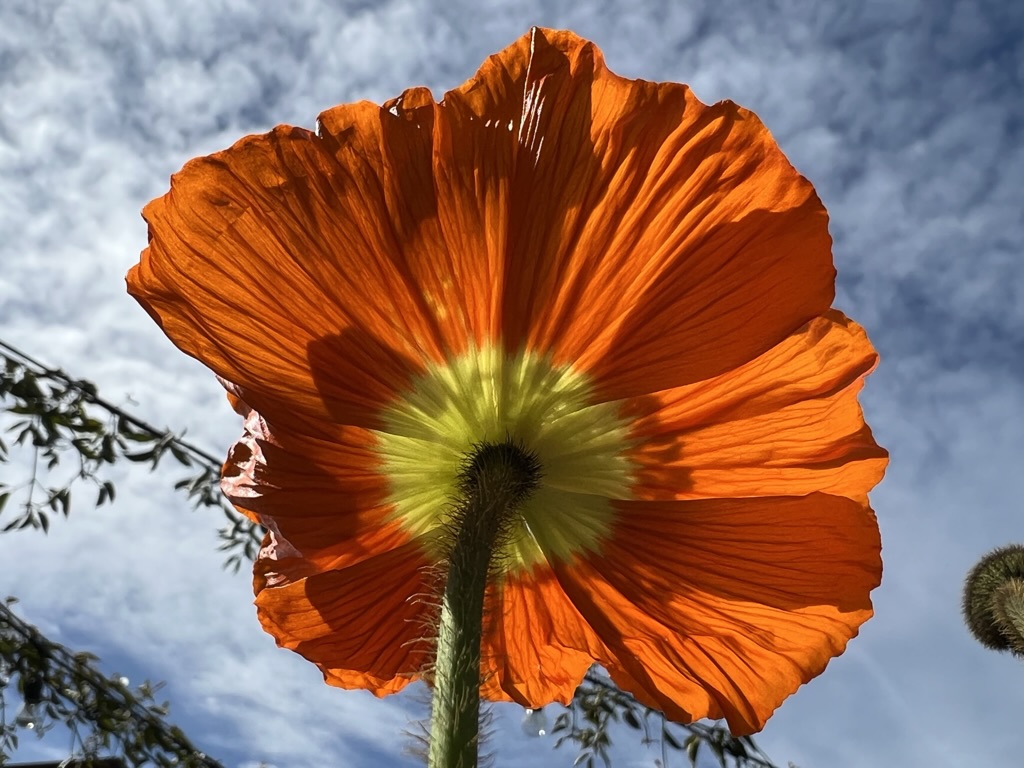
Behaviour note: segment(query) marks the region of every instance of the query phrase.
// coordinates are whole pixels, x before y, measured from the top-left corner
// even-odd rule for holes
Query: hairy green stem
[[[481,642],[484,598],[493,555],[510,526],[518,509],[536,486],[539,476],[539,468],[534,458],[513,442],[483,445],[469,458],[460,478],[462,497],[455,513],[437,639],[428,768],[476,768],[479,739]]]

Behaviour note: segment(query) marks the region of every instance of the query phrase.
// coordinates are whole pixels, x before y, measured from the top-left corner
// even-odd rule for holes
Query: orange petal
[[[355,427],[335,428],[332,440],[312,438],[284,430],[273,430],[257,411],[251,411],[246,419],[243,437],[232,449],[222,471],[222,489],[235,506],[274,533],[276,547],[287,546],[290,557],[301,557],[305,562],[302,567],[323,570],[345,567],[405,544],[409,537],[397,523],[388,521],[391,506],[386,502],[387,480],[377,471],[379,462],[373,450],[375,439],[371,433]]]
[[[634,493],[638,498],[669,499],[779,495],[801,495],[818,491],[864,500],[868,491],[880,481],[887,463],[887,453],[875,443],[856,398],[866,377],[878,359],[862,328],[835,311],[816,319],[780,344],[749,363],[713,379],[660,392],[623,405],[634,418],[633,435],[640,441],[630,454],[637,468]]]
[[[363,424],[408,378],[422,356],[415,344],[430,348],[431,332],[390,255],[389,223],[371,198],[354,210],[345,198],[351,172],[326,151],[326,143],[306,130],[280,127],[265,135],[244,138],[227,151],[191,161],[172,180],[171,192],[147,205],[143,213],[150,227],[150,244],[128,276],[129,291],[142,303],[175,344],[239,387],[243,400],[267,416],[282,422],[304,417],[307,425],[328,419]]]
[[[601,554],[553,566],[567,594],[608,648],[611,656],[602,660],[614,680],[671,719],[686,722],[705,717],[725,717],[734,735],[758,731],[776,707],[802,684],[817,676],[872,614],[869,593],[881,581],[879,533],[873,513],[866,506],[842,497],[817,494],[797,498],[722,499],[679,502],[621,502],[615,534],[608,539]]]
[[[228,150],[189,162],[172,180],[172,191],[145,207],[151,243],[128,277],[129,289],[177,345],[235,384],[238,396],[276,423],[297,422],[309,432],[324,420],[376,427],[375,415],[424,363],[462,351],[470,341],[495,338],[498,331],[506,189],[512,150],[510,133],[435,104],[426,89],[414,89],[381,107],[365,103],[335,107],[321,115],[317,134],[288,126],[242,140]]]
[[[383,222],[389,242],[374,244],[369,230],[362,235],[372,249],[387,253],[404,282],[402,289],[419,305],[414,309],[426,318],[432,341],[425,347],[431,359],[438,362],[464,351],[470,342],[482,343],[497,338],[505,235],[505,214],[512,156],[512,140],[507,130],[486,122],[452,102],[435,103],[428,88],[413,88],[378,108],[367,105],[333,107],[319,116],[319,130],[343,167],[354,170],[339,205],[365,216],[361,209],[369,207],[371,220]],[[393,343],[409,345],[409,355],[425,344],[414,333]],[[367,294],[362,301],[375,299]]]
[[[327,683],[348,689],[365,688],[380,696],[395,692],[417,678],[430,657],[429,625],[435,612],[423,604],[422,598],[433,590],[433,579],[414,541],[402,547],[343,569],[324,572],[282,586],[263,589],[255,600],[263,628],[277,639],[278,645],[295,651],[314,663],[323,671]]]
[[[528,573],[520,572],[507,574],[488,594],[482,652],[482,695],[489,700],[511,700],[528,707],[538,707],[557,701],[566,704],[571,700],[584,675],[596,659],[606,655],[604,645],[567,597],[548,565],[538,565]]]
[[[504,318],[507,343],[553,352],[556,363],[572,363],[596,377],[603,398],[614,399],[657,391],[718,375],[766,351],[831,304],[834,278],[826,213],[809,183],[794,170],[756,116],[728,102],[705,107],[682,85],[625,79],[608,72],[599,49],[569,33],[534,29],[528,50],[522,40],[491,59],[488,72],[502,83],[522,79],[524,99],[512,189]]]
[[[494,63],[437,105],[426,88],[411,89],[380,107],[367,103],[339,106],[320,114],[317,133],[282,126],[265,135],[248,137],[224,152],[190,162],[172,180],[172,191],[145,208],[151,240],[140,264],[128,273],[129,288],[177,345],[235,384],[236,394],[277,424],[305,417],[302,427],[310,432],[323,420],[375,427],[374,415],[426,360],[439,361],[500,336],[510,184],[516,139],[509,126],[518,122],[522,106],[522,82],[500,77]]]

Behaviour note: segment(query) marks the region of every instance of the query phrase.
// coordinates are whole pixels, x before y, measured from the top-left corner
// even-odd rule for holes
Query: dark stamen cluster
[[[542,476],[542,468],[538,457],[515,439],[508,437],[500,443],[481,443],[474,446],[474,451],[466,458],[458,476],[458,487],[464,499],[484,496],[500,498],[513,507],[521,505],[537,487]]]

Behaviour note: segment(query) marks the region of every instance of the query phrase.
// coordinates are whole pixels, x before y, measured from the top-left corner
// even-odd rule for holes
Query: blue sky
[[[688,83],[705,103],[728,98],[757,111],[796,166],[814,183],[830,212],[838,279],[837,306],[866,326],[883,359],[861,399],[879,441],[893,453],[889,474],[872,498],[882,530],[886,576],[874,594],[877,615],[826,672],[786,702],[758,739],[776,762],[813,766],[927,765],[946,768],[1019,763],[1024,666],[973,644],[958,618],[963,573],[989,548],[1022,539],[1024,416],[1024,4],[1011,2],[676,2],[570,2],[298,0],[289,4],[227,0],[5,0],[0,7],[0,335],[37,356],[97,382],[107,397],[219,454],[240,432],[218,384],[201,366],[176,352],[124,291],[123,276],[147,241],[139,210],[186,160],[282,122],[311,127],[318,112],[334,104],[364,98],[380,102],[415,84],[429,85],[438,97],[534,24],[572,29],[600,45],[612,70],[626,76]],[[421,694],[385,699],[326,688],[313,667],[277,647],[257,626],[247,577],[221,571],[215,527],[171,491],[176,471],[147,474],[125,466],[114,471],[121,492],[114,508],[78,508],[46,538],[35,532],[0,537],[1,592],[19,595],[23,614],[54,638],[99,653],[109,670],[167,681],[175,721],[230,768],[249,768],[261,759],[281,768],[321,765],[372,766],[404,760],[402,730],[425,713]],[[571,766],[573,754],[520,735],[517,712],[501,707],[491,747],[497,765]],[[624,736],[616,766],[652,766],[654,757]],[[19,758],[61,748],[45,741]]]

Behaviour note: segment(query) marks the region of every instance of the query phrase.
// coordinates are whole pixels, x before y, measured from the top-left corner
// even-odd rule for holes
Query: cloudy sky
[[[600,45],[612,70],[627,76],[689,83],[704,102],[729,98],[758,112],[795,165],[815,184],[832,217],[840,308],[866,326],[884,359],[861,400],[878,439],[893,455],[887,478],[872,497],[883,534],[885,578],[874,595],[877,615],[826,672],[787,701],[758,739],[776,762],[833,768],[914,765],[955,768],[1020,764],[1024,666],[976,646],[962,627],[958,610],[961,577],[987,548],[1024,539],[1020,501],[1024,489],[1024,4],[1010,0],[817,2],[550,0],[296,0],[288,4],[246,0],[0,0],[0,337],[99,386],[106,397],[221,454],[240,431],[217,383],[201,366],[177,352],[124,291],[123,276],[147,241],[139,210],[185,161],[281,123],[312,127],[317,113],[336,103],[365,98],[380,102],[418,83],[440,94],[471,76],[481,61],[535,25],[571,28]],[[276,646],[257,626],[247,574],[224,573],[216,546],[216,526],[170,489],[180,472],[117,467],[118,503],[95,511],[82,504],[47,536],[32,532],[0,537],[0,592],[19,595],[22,614],[56,640],[100,654],[108,671],[167,681],[173,716],[201,746],[233,768],[265,760],[281,768],[402,764],[403,730],[425,713],[421,692],[386,699],[326,688],[315,668]],[[491,746],[497,765],[571,766],[573,753],[521,735],[516,712],[501,707]],[[654,756],[624,738],[616,766],[652,766]],[[29,744],[18,758],[60,753],[60,743]]]

